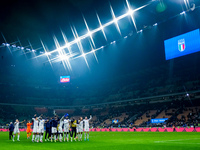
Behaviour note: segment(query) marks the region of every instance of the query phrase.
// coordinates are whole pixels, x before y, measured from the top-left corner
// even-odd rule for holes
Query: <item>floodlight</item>
[[[46,55],[48,56],[52,54],[48,52],[45,52],[45,56]]]
[[[60,60],[68,60],[70,58],[66,55],[59,55]]]
[[[86,55],[87,54],[83,53],[82,56],[85,57]]]
[[[80,42],[80,38],[77,38],[74,40],[75,42],[76,43]]]
[[[129,9],[127,13],[127,14],[131,16],[133,14],[134,10],[130,9]]]
[[[117,20],[119,19],[115,18],[112,20],[116,23],[119,21]]]
[[[152,26],[157,26],[159,24],[156,23]]]
[[[66,43],[66,47],[69,48],[70,46],[70,44],[68,43]]]
[[[92,32],[90,31],[88,31],[87,35],[91,37],[92,36]]]
[[[11,45],[7,43],[4,45],[8,47]]]
[[[184,11],[179,14],[181,15],[185,14],[185,11]]]

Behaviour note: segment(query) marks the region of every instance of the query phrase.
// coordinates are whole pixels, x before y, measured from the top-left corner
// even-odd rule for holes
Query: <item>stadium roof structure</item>
[[[178,16],[184,14],[189,11],[193,11],[199,7],[200,3],[198,0],[180,0],[176,1],[168,0],[142,0],[138,1],[134,0],[129,1],[127,0],[111,1],[105,0],[101,1],[87,0],[83,2],[79,0],[73,1],[70,0],[66,1],[61,1],[58,3],[46,1],[39,1],[31,1],[24,3],[20,1],[15,2],[10,5],[4,5],[1,11],[10,11],[10,13],[3,13],[2,20],[0,27],[2,34],[1,42],[6,46],[20,47],[24,54],[33,53],[35,54],[31,57],[37,58],[39,56],[43,56],[47,57],[47,61],[51,64],[55,62],[62,62],[65,69],[72,70],[70,59],[74,59],[83,57],[88,68],[90,67],[86,56],[93,53],[97,62],[96,50],[101,50],[110,44],[114,44],[120,40],[141,32],[145,30],[150,30],[154,27]],[[15,55],[14,52],[10,51]]]

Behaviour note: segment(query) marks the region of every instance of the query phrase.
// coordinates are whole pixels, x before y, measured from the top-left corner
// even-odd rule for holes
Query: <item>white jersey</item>
[[[64,119],[63,124],[64,122],[64,130],[65,134],[67,132],[69,132],[70,125],[69,124],[71,120],[68,119]]]
[[[14,125],[14,134],[20,133],[19,128],[19,122],[15,122]]]
[[[78,132],[83,132],[83,119],[81,122],[80,120],[78,121],[79,123],[77,127]]]
[[[46,120],[43,119],[39,120],[39,127],[40,129],[44,129],[44,125],[45,121]]]
[[[64,128],[69,128],[69,124],[71,120],[67,119],[64,119],[64,123],[63,121],[64,125]]]
[[[64,123],[64,121],[62,120],[60,120],[60,124],[59,126],[61,129]]]
[[[37,121],[35,118],[32,118],[33,122],[33,129],[38,129],[39,125],[38,119]]]
[[[83,120],[81,121],[79,120],[78,128],[83,128]]]
[[[84,128],[87,132],[89,129],[89,122],[92,118],[92,116],[90,116],[90,118],[86,120],[86,119],[83,120],[84,124]]]
[[[19,130],[19,122],[15,122],[14,125],[14,130]]]

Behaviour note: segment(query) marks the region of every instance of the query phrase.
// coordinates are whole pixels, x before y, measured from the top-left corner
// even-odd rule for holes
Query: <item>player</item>
[[[73,140],[73,134],[74,136],[74,141],[76,141],[76,137],[77,129],[76,130],[77,126],[77,120],[76,120],[73,118],[72,117],[71,124],[72,129],[71,132],[71,143]]]
[[[51,134],[52,132],[51,137],[51,142],[53,142],[53,136],[54,138],[54,142],[56,142],[56,135],[57,131],[58,121],[57,122],[58,119],[56,115],[54,118],[53,117],[51,121],[50,122],[52,127],[51,130]]]
[[[69,124],[71,121],[72,120],[68,119],[68,115],[67,115],[64,120],[64,141],[66,141],[66,134],[67,136],[67,143],[69,140],[69,132],[70,124]]]
[[[25,120],[21,122],[20,123],[18,119],[16,119],[16,122],[14,124],[14,130],[13,141],[14,143],[14,139],[17,133],[18,135],[17,141],[21,141],[19,139],[20,135],[19,124],[25,122]]]
[[[91,114],[89,119],[86,118],[88,117],[85,117],[84,121],[83,119],[84,124],[85,136],[85,141],[88,140],[89,142],[89,122],[92,118]],[[86,136],[87,133],[87,138]]]
[[[39,121],[37,116],[36,118],[36,113],[32,119],[33,121],[33,131],[32,142],[34,142],[34,136],[35,138],[35,142],[39,142]]]
[[[31,126],[32,124],[29,120],[27,123],[27,131],[26,129],[27,135],[27,139],[29,139],[32,133]]]
[[[47,119],[45,123],[46,130],[45,135],[45,141],[47,141],[48,139],[48,142],[51,135],[51,127],[49,119]],[[48,138],[47,136],[48,133]]]
[[[83,118],[81,116],[79,121],[78,119],[78,124],[79,122],[78,127],[78,141],[82,141],[83,125]]]
[[[42,118],[42,115],[38,118],[39,122],[39,131],[38,132],[40,137],[40,141],[42,144],[43,140],[42,142],[44,131],[44,127],[45,119]]]
[[[64,121],[64,116],[60,119],[58,129],[59,138],[59,141],[62,142],[62,140],[63,128],[62,128],[64,123],[63,119]]]

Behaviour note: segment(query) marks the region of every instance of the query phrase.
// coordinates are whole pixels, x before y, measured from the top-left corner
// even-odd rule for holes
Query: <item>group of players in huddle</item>
[[[43,137],[45,132],[45,141],[47,141],[51,140],[51,142],[55,142],[59,139],[60,142],[65,141],[69,141],[69,134],[71,138],[71,143],[74,140],[82,141],[82,137],[83,131],[85,132],[84,137],[84,141],[88,140],[89,142],[89,122],[92,118],[91,114],[89,120],[86,116],[84,120],[81,116],[78,121],[74,118],[70,119],[68,117],[68,115],[65,115],[60,118],[56,115],[53,117],[49,119],[49,118],[44,119],[42,114],[38,118],[35,114],[31,121],[27,121],[27,138],[28,140],[33,132],[32,139],[32,142],[43,142]],[[14,124],[14,129],[13,142],[14,140],[16,135],[18,135],[17,140],[18,141],[20,141],[19,138],[20,137],[19,124],[25,122],[25,120],[21,122],[20,123],[18,119],[17,118]],[[33,126],[33,131],[31,129],[32,124]],[[44,131],[44,128],[46,128],[46,131]]]

